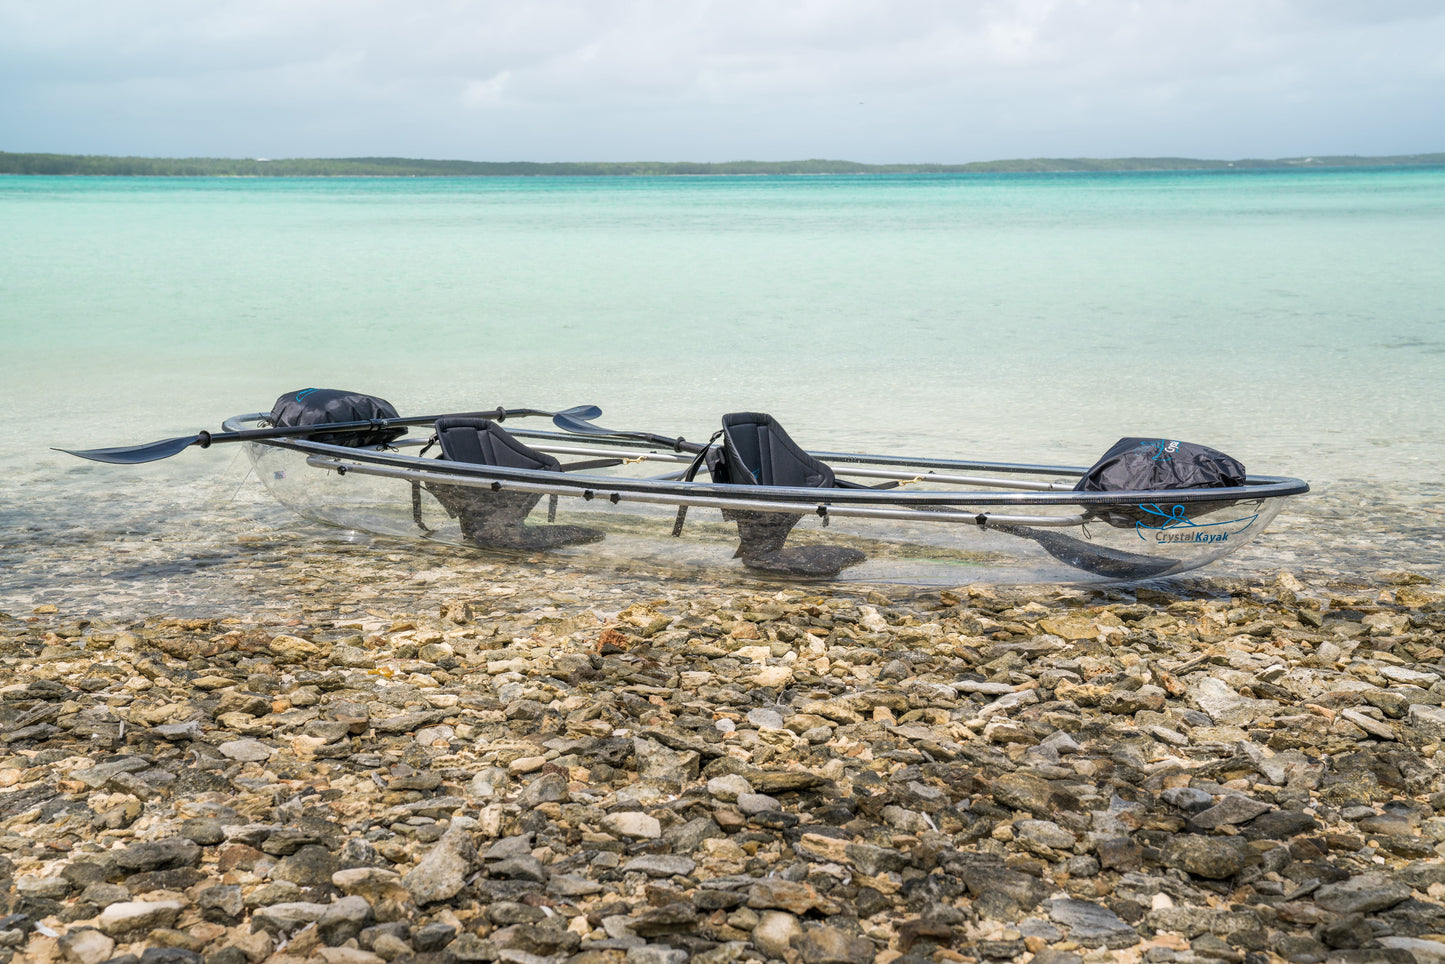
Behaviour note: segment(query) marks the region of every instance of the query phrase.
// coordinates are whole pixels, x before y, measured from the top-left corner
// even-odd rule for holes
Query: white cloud
[[[328,155],[378,153],[487,159],[692,158],[843,156],[863,160],[966,160],[1039,154],[1183,154],[1229,156],[1348,152],[1389,153],[1438,149],[1445,79],[1445,7],[1411,0],[861,0],[555,0],[544,2],[257,0],[197,4],[191,0],[9,0],[0,11],[0,149],[118,153]],[[483,133],[474,122],[480,111],[491,119]]]
[[[467,105],[474,107],[492,106],[500,103],[506,88],[512,76],[511,71],[503,70],[489,78],[482,80],[474,80],[467,83],[463,89],[462,98]]]

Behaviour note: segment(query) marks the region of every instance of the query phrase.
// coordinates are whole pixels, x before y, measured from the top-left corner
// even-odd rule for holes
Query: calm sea
[[[303,386],[350,388],[384,396],[405,412],[600,404],[605,425],[706,438],[724,411],[769,410],[808,446],[1087,465],[1121,435],[1168,435],[1221,447],[1258,473],[1303,476],[1316,487],[1228,572],[1269,579],[1277,568],[1352,575],[1399,568],[1445,576],[1441,422],[1445,396],[1445,169],[1160,174],[558,179],[154,179],[0,177],[0,344],[7,469],[0,481],[0,610],[18,612],[51,599],[74,607],[192,605],[196,559],[224,560],[238,540],[284,529],[300,540],[325,537],[256,499],[236,447],[194,451],[138,470],[97,466],[49,451],[188,435]],[[207,605],[244,605],[212,586]]]

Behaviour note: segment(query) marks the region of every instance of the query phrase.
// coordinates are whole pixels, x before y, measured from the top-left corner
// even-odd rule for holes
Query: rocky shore
[[[409,585],[404,593],[337,587],[321,572],[287,604],[244,616],[106,621],[45,605],[0,616],[0,960],[98,962],[720,962],[1108,961],[1189,962],[1445,962],[1445,588],[1406,572],[1369,580],[1202,580],[1154,589],[832,593],[810,587],[637,587],[491,564]]]

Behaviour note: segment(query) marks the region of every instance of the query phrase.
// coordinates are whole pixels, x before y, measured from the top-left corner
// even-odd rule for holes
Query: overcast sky
[[[179,156],[278,157],[398,156],[479,160],[697,160],[837,158],[873,162],[956,162],[1038,156],[1179,156],[1224,158],[1445,151],[1445,2],[1435,0],[504,0],[0,0],[0,151]]]

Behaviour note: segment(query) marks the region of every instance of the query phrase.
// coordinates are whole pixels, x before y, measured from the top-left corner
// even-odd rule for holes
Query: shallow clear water
[[[407,413],[507,406],[602,405],[605,425],[706,438],[723,411],[769,410],[807,445],[1086,465],[1121,435],[1168,434],[1224,448],[1256,472],[1306,477],[1320,494],[1295,502],[1245,562],[1347,572],[1379,567],[1445,571],[1440,509],[1445,393],[1445,169],[1177,174],[568,179],[121,179],[0,177],[0,345],[10,471],[0,485],[0,609],[65,590],[49,548],[66,532],[71,562],[140,542],[174,543],[181,561],[197,518],[222,542],[292,524],[252,498],[234,450],[194,451],[140,470],[93,466],[47,450],[144,441],[217,427],[224,416],[269,408],[277,394],[312,384],[381,394]]]

